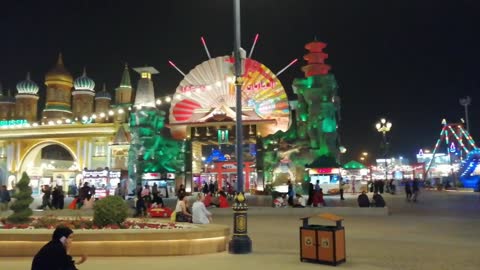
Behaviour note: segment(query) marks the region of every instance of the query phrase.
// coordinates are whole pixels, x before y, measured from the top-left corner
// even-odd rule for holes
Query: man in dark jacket
[[[52,240],[42,247],[38,253],[35,256],[32,263],[32,270],[77,270],[74,264],[80,264],[86,261],[86,257],[87,256],[83,255],[80,261],[76,263],[69,254],[70,249],[72,245],[73,235],[73,231],[67,227],[59,226],[55,230],[52,236]]]
[[[376,208],[377,207],[385,207],[386,205],[384,198],[377,192],[375,192],[373,196],[373,202]]]
[[[363,192],[358,196],[357,200],[359,208],[360,207],[370,207],[370,202],[368,196],[365,191],[361,191]]]

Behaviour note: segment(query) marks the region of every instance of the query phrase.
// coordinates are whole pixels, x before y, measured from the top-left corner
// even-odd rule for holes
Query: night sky
[[[433,147],[440,131],[442,117],[457,122],[463,115],[463,107],[459,105],[458,98],[468,95],[472,97],[470,120],[474,140],[480,136],[480,92],[480,30],[480,2],[472,0],[431,1],[363,0],[242,0],[242,47],[249,51],[256,33],[261,33],[253,57],[276,72],[295,58],[301,58],[305,53],[304,45],[315,38],[327,43],[328,61],[337,79],[342,103],[341,139],[348,151],[349,158],[358,158],[362,151],[379,152],[380,136],[373,126],[384,115],[393,123],[390,139],[393,153],[411,157],[422,147]],[[84,65],[97,85],[97,91],[105,81],[110,90],[118,86],[125,61],[132,67],[150,65],[161,71],[154,79],[157,96],[171,95],[183,77],[166,63],[170,58],[185,72],[207,59],[199,37],[205,35],[212,56],[230,54],[233,46],[232,0],[119,1],[16,1],[0,2],[0,80],[5,88],[13,89],[16,83],[23,80],[27,71],[32,72],[32,78],[40,87],[41,96],[45,94],[44,75],[54,65],[59,51],[63,52],[65,64],[74,77],[80,76]],[[279,77],[290,96],[294,96],[291,89],[292,78],[304,76],[299,67],[306,62],[302,60]],[[135,87],[138,76],[132,72],[132,77]]]

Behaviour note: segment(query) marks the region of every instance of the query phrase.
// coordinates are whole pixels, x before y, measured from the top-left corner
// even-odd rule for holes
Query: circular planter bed
[[[74,231],[74,239],[71,253],[75,256],[83,254],[90,256],[150,256],[173,255],[188,255],[221,252],[225,251],[230,229],[226,226],[214,224],[202,225],[183,223],[171,223],[148,220],[129,219],[121,226],[111,226],[103,228],[88,227],[88,219],[73,218],[75,219],[59,218],[58,223],[71,227]],[[57,224],[52,224],[47,228],[40,228],[34,219],[31,223],[18,226],[4,224],[0,231],[0,256],[33,256],[46,242],[50,241],[53,231]]]

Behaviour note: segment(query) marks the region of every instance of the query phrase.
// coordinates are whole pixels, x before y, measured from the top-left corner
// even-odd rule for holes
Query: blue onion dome
[[[26,79],[23,81],[19,82],[16,86],[19,95],[20,94],[33,95],[37,95],[39,88],[36,83],[31,80],[30,77],[30,73],[27,73]]]
[[[77,78],[74,82],[74,86],[75,90],[85,90],[94,91],[95,83],[92,79],[88,77],[86,73],[86,69],[84,67],[84,70],[82,76]]]
[[[96,95],[95,99],[110,99],[111,101],[111,96],[109,92],[106,91],[106,85],[104,82],[102,91],[97,92]]]

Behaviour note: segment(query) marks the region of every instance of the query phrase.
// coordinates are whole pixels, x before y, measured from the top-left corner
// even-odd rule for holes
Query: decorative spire
[[[26,80],[29,80],[27,81],[31,80],[30,72],[27,72],[26,76]]]
[[[62,66],[64,65],[63,61],[63,57],[61,52],[59,52],[58,61],[57,59],[57,64],[58,66]]]
[[[129,72],[128,63],[125,63],[125,66],[122,77],[120,84],[120,87],[125,87],[132,88],[130,76]]]
[[[108,91],[106,89],[106,84],[104,81],[102,91],[104,92]]]
[[[86,68],[84,65],[83,72],[82,76],[85,77],[87,76],[86,69]]]

